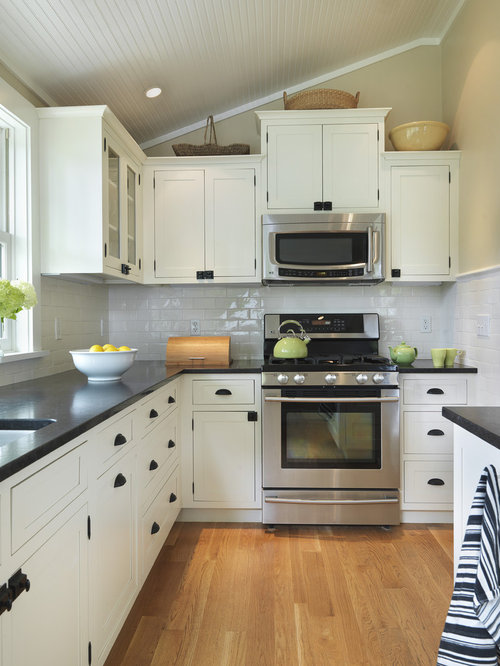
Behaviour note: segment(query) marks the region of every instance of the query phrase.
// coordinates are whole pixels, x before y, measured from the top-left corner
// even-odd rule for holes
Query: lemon
[[[118,351],[116,347],[113,345],[108,343],[103,346],[103,351]]]
[[[131,350],[131,348],[127,346],[123,345],[125,346],[120,346],[118,349],[118,351],[127,351]]]
[[[95,344],[90,347],[89,351],[94,352],[103,352],[104,350],[102,346],[98,344]]]

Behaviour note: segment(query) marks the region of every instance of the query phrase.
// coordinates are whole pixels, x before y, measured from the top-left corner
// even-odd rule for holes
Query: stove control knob
[[[297,384],[303,384],[305,381],[305,376],[301,374],[296,374],[294,377],[294,382]]]
[[[385,375],[381,373],[375,373],[372,379],[375,384],[380,384],[384,381],[385,377]]]
[[[328,373],[330,374],[325,375],[325,382],[330,385],[335,384],[336,380],[337,380],[337,376],[334,374]]]
[[[356,376],[356,382],[359,384],[364,384],[368,381],[368,377],[366,374],[362,373],[361,373]]]
[[[288,383],[289,379],[288,375],[281,373],[277,375],[277,380],[279,384],[284,384]]]

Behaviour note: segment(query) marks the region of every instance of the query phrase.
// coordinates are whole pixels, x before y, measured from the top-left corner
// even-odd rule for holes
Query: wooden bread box
[[[166,357],[166,365],[181,365],[187,367],[227,367],[231,364],[230,351],[230,336],[193,336],[189,337],[170,337],[167,342]]]

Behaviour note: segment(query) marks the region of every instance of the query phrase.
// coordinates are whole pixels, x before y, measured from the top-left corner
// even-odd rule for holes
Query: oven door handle
[[[357,398],[335,397],[316,397],[312,398],[304,397],[279,397],[267,396],[263,398],[265,402],[292,403],[296,402],[305,403],[384,403],[399,402],[399,397],[361,397]]]
[[[392,497],[376,499],[316,499],[282,498],[278,497],[266,496],[264,499],[265,503],[301,504],[305,504],[312,505],[316,504],[327,505],[350,504],[381,504],[398,503],[399,499],[396,497]]]

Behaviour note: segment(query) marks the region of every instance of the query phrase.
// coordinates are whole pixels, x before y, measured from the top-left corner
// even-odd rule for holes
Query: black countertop
[[[55,419],[54,423],[8,443],[0,444],[0,482],[121,411],[154,390],[168,383],[181,373],[223,373],[260,372],[262,360],[232,361],[231,366],[214,368],[192,367],[166,367],[164,361],[138,361],[116,382],[88,382],[86,377],[77,370],[73,370],[11,385],[0,388],[0,419]]]
[[[467,406],[463,407],[442,407],[442,413],[444,417],[493,446],[500,449],[500,407],[474,406]]]
[[[477,368],[463,365],[455,363],[453,366],[437,368],[433,366],[432,359],[417,359],[409,366],[399,366],[398,370],[400,374],[415,373],[477,373]]]

